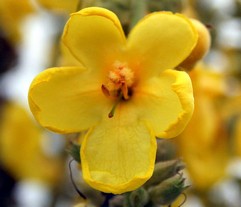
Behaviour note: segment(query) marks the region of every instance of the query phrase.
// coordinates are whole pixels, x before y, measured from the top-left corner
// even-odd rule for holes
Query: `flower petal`
[[[92,7],[90,8],[86,8],[77,12],[72,14],[70,18],[65,27],[62,39],[63,42],[75,58],[81,62],[86,68],[94,70],[95,73],[102,70],[106,66],[106,62],[116,58],[120,53],[120,51],[124,45],[126,40],[120,23],[118,19],[115,14],[110,11],[103,8]]]
[[[169,138],[174,137],[181,133],[187,124],[191,117],[194,109],[194,104],[191,81],[187,73],[179,71],[173,70],[166,70],[157,77],[154,77],[144,84],[137,88],[134,92],[132,107],[134,112],[134,110],[138,111],[139,115],[138,115],[141,120],[145,120],[153,129],[156,136],[163,138]]]
[[[29,104],[32,112],[41,125],[53,131],[63,133],[79,132],[93,126],[97,122],[102,118],[102,110],[109,106],[108,101],[101,92],[99,80],[91,77],[88,71],[77,67],[64,67],[62,68],[54,68],[48,69],[39,74],[33,81],[30,87],[29,94]]]
[[[118,194],[136,189],[149,179],[153,172],[156,150],[156,140],[153,134],[144,123],[138,122],[131,122],[132,118],[128,114],[128,109],[127,112],[124,105],[122,110],[118,110],[123,107],[121,106],[116,112],[113,118],[107,118],[99,125],[90,130],[83,141],[81,148],[81,157],[83,173],[83,177],[88,184],[94,188],[104,192],[108,192]]]
[[[135,61],[140,65],[142,71],[140,71],[145,73],[145,78],[147,74],[152,76],[153,74],[157,75],[163,70],[169,68],[174,68],[186,58],[190,53],[196,44],[198,35],[197,36],[197,32],[189,20],[180,14],[173,14],[170,12],[157,12],[151,14],[147,16],[136,25],[131,32],[128,38],[127,49],[130,53],[129,57],[132,62],[135,57]]]

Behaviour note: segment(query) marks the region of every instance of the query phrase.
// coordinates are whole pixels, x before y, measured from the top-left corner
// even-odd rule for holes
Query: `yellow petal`
[[[59,65],[63,66],[61,67],[68,66],[81,66],[83,67],[81,63],[73,56],[65,45],[61,42],[60,45],[61,50],[61,54],[59,62]]]
[[[133,101],[132,106],[134,110],[138,111],[139,119],[144,120],[150,124],[150,127],[152,127],[156,136],[163,138],[169,138],[174,137],[181,133],[187,124],[191,117],[194,109],[191,80],[190,79],[186,72],[177,71],[173,70],[166,70],[157,77],[154,77],[139,87],[134,91]]]
[[[136,189],[149,179],[152,174],[155,160],[156,148],[156,141],[153,134],[144,123],[138,122],[131,122],[132,118],[128,114],[128,110],[125,109],[126,106],[120,106],[116,112],[113,118],[107,118],[99,125],[88,132],[81,146],[81,157],[83,173],[83,177],[88,184],[94,188],[104,192],[108,192],[118,194]]]
[[[63,133],[78,132],[89,128],[99,121],[103,111],[108,105],[107,100],[101,92],[99,80],[91,77],[88,71],[77,67],[64,67],[62,68],[52,68],[44,71],[37,76],[33,81],[30,87],[29,94],[29,104],[32,112],[41,125],[53,131]]]
[[[192,186],[197,189],[203,191],[210,189],[214,184],[226,178],[225,177],[228,161],[228,154],[225,150],[225,146],[214,146],[211,148],[206,148],[201,145],[200,145],[195,148],[191,149],[187,146],[186,151],[183,147],[181,156],[183,156],[184,162],[185,162],[187,166],[187,170],[190,176],[190,178],[192,182]],[[192,137],[190,138],[193,138],[193,134]]]
[[[163,70],[169,68],[174,68],[188,56],[196,44],[198,35],[195,29],[188,19],[183,16],[179,14],[175,14],[175,15],[170,12],[157,12],[151,14],[147,16],[136,25],[131,32],[128,38],[127,47],[129,53],[129,57],[133,62],[133,58],[138,63],[145,74],[146,78],[146,73],[150,75],[159,74]]]
[[[125,42],[125,37],[120,23],[118,19],[115,14],[108,10],[102,8],[93,7],[84,9],[72,14],[70,18],[65,27],[64,32],[62,39],[63,42],[75,58],[80,61],[83,65],[97,73],[106,67],[106,62],[110,62],[113,58],[114,60],[119,55],[122,48]]]

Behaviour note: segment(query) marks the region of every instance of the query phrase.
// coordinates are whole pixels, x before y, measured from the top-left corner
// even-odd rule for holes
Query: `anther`
[[[101,88],[104,95],[108,97],[110,96],[110,92],[105,85],[102,84]]]
[[[122,91],[124,100],[128,100],[129,99],[128,88],[126,84],[122,84],[121,91]]]

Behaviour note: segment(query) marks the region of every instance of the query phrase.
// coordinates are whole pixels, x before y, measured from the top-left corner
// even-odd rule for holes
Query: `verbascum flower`
[[[64,29],[62,41],[74,58],[79,62],[79,66],[50,68],[39,74],[32,82],[29,92],[29,105],[35,117],[42,126],[59,133],[73,133],[87,130],[81,146],[81,163],[84,180],[92,187],[104,192],[111,192],[117,194],[133,190],[139,187],[151,177],[154,168],[156,149],[156,137],[168,138],[176,136],[183,130],[191,117],[193,110],[193,99],[191,81],[186,72],[172,70],[190,54],[197,41],[197,32],[189,20],[181,15],[168,12],[159,12],[148,15],[135,26],[126,39],[120,23],[115,14],[103,8],[91,7],[72,14]]]
[[[2,106],[1,110],[0,131],[0,163],[15,179],[20,180],[24,180],[28,179],[35,180],[42,182],[49,185],[54,185],[59,181],[61,177],[58,173],[62,168],[62,163],[61,159],[56,156],[50,156],[45,154],[42,146],[43,142],[42,137],[43,139],[44,134],[43,129],[37,126],[26,110],[20,105],[13,102],[8,102]]]
[[[1,28],[12,43],[18,43],[21,39],[21,34],[20,30],[22,22],[28,15],[32,14],[36,11],[35,10],[30,0],[14,1],[16,0],[1,0],[0,3],[0,26]]]
[[[190,76],[192,80],[195,102],[195,109],[192,117],[188,125],[178,138],[178,147],[180,154],[183,158],[185,163],[194,187],[198,190],[206,190],[211,187],[211,186],[225,177],[225,172],[229,157],[228,158],[227,140],[227,131],[225,130],[224,123],[222,119],[220,103],[225,93],[224,75],[213,71],[205,64],[198,64],[193,71],[190,72]]]
[[[229,150],[232,156],[236,156],[240,157],[241,155],[241,138],[240,140],[241,134],[241,106],[240,108],[241,102],[241,94],[239,95],[231,97],[230,96],[226,97],[225,101],[223,102],[222,109],[221,114],[222,112],[222,116],[225,121],[226,126],[228,126],[229,143],[228,148],[229,146]]]

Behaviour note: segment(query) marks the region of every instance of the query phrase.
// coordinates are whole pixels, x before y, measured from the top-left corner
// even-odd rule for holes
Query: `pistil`
[[[109,118],[112,118],[114,115],[116,108],[120,102],[122,98],[122,94],[121,94],[116,101],[113,106],[109,114],[108,115]]]

